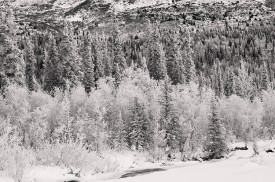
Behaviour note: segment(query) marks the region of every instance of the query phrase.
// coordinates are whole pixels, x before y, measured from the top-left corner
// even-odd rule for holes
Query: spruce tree
[[[88,34],[87,36],[84,40],[82,56],[83,74],[84,74],[83,79],[83,83],[86,93],[88,93],[88,95],[91,91],[91,88],[94,87],[94,66],[91,49],[90,38]]]
[[[102,52],[103,56],[103,63],[105,64],[104,67],[105,68],[104,71],[105,76],[112,76],[112,72],[113,68],[111,62],[110,56],[108,50],[108,43],[106,39],[104,42],[103,52],[102,50],[103,54]]]
[[[185,56],[184,54],[185,64],[185,70],[186,74],[185,72],[186,83],[188,84],[192,81],[195,82],[196,80],[196,71],[194,62],[193,57],[194,52],[191,46],[191,36],[189,30],[187,32],[187,46],[185,50]]]
[[[122,79],[122,76],[119,65],[117,64],[114,65],[114,70],[113,74],[115,74],[113,76],[115,80],[115,86],[118,87],[119,86]]]
[[[104,77],[105,72],[105,68],[104,68],[105,66],[103,62],[104,60],[103,53],[101,49],[102,46],[100,40],[99,42],[98,38],[95,38],[92,43],[93,52],[92,50],[94,57],[94,74],[95,82],[97,82],[100,78]]]
[[[221,97],[224,93],[224,88],[223,83],[221,70],[219,61],[218,64],[214,66],[216,72],[215,77],[215,87],[214,87],[216,95],[219,97]]]
[[[147,73],[150,73],[148,71],[147,62],[146,58],[143,56],[142,55],[140,52],[138,55],[139,58],[137,59],[139,60],[138,67],[142,70]]]
[[[122,73],[127,66],[127,65],[125,57],[123,50],[123,46],[122,42],[120,38],[121,33],[118,26],[116,22],[114,24],[113,31],[113,35],[112,40],[113,38],[113,58],[114,70],[116,63],[119,66],[120,74]],[[113,75],[115,74],[113,71]]]
[[[225,84],[225,95],[228,97],[232,95],[232,94],[236,94],[235,87],[235,75],[233,69],[230,67],[228,70],[226,79]]]
[[[135,97],[134,100],[133,105],[131,109],[131,113],[130,118],[128,129],[129,145],[135,147],[136,150],[141,149],[149,149],[149,148],[152,143],[153,130],[152,130],[148,116],[145,110],[144,105],[139,102],[137,97]]]
[[[160,41],[160,37],[158,28],[156,27],[154,32],[152,34],[151,39],[150,37],[149,50],[148,69],[151,77],[156,80],[164,80],[166,75],[167,75],[166,61],[165,54],[162,43]]]
[[[180,84],[184,83],[184,67],[182,58],[180,50],[179,41],[179,36],[177,32],[173,33],[172,34],[170,49],[168,49],[166,54],[167,56],[167,73],[171,79],[173,84]]]
[[[60,41],[59,50],[59,58],[63,65],[63,70],[62,72],[63,80],[68,81],[69,88],[71,88],[77,85],[82,79],[83,74],[81,71],[81,59],[78,53],[76,41],[74,37],[70,26],[66,27],[65,28],[65,36],[63,36],[61,43]]]
[[[199,72],[198,81],[198,88],[199,92],[200,100],[202,100],[203,88],[205,86],[206,86],[205,82],[205,78],[202,73],[203,72]]]
[[[236,94],[241,97],[243,97],[247,96],[251,92],[252,86],[252,82],[251,78],[248,73],[247,68],[246,70],[244,62],[242,59],[240,62],[241,65],[239,69],[238,70],[238,75],[235,80],[236,88]]]
[[[261,70],[261,90],[267,90],[269,85],[269,80],[268,71],[265,61]]]
[[[48,45],[47,45],[45,53],[45,71],[44,86],[44,90],[51,94],[54,92],[55,88],[63,88],[61,87],[65,85],[64,81],[62,77],[63,66],[60,60],[59,53],[58,55],[58,50],[56,45],[56,41],[52,34],[50,33],[48,37],[49,37]]]
[[[161,115],[159,123],[160,125],[160,130],[166,131],[165,132],[165,137],[164,139],[166,143],[167,147],[169,147],[173,149],[177,147],[181,133],[180,134],[180,129],[178,117],[174,107],[172,97],[171,95],[172,91],[172,87],[171,82],[168,77],[166,77],[162,90],[161,96],[159,101],[161,106]]]
[[[127,130],[125,122],[124,122],[120,111],[119,113],[115,113],[118,115],[115,118],[115,120],[114,127],[112,132],[114,144],[114,148],[118,150],[122,150],[127,149]]]
[[[224,128],[219,117],[217,105],[217,101],[215,97],[214,96],[211,100],[211,115],[209,120],[207,136],[207,139],[205,143],[205,150],[208,154],[208,158],[211,159],[218,159],[223,157],[228,153],[228,149],[227,144],[225,138],[224,132]]]
[[[33,48],[33,46],[31,41],[28,37],[26,38],[25,38],[24,55],[25,62],[26,66],[25,70],[26,80],[26,84],[29,91],[34,91],[35,87],[35,80],[34,76],[35,72],[35,67],[34,65],[36,60],[35,59]]]
[[[18,29],[15,20],[12,9],[8,6],[5,6],[5,8],[1,9],[0,24],[0,88],[2,92],[4,91],[6,87],[10,84],[14,84],[23,85],[25,82],[25,72],[24,74],[25,66],[24,61],[21,50],[20,51],[17,45],[16,33]]]

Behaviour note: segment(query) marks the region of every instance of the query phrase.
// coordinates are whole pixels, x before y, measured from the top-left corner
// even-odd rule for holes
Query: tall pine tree
[[[125,57],[123,50],[123,44],[121,39],[120,38],[121,33],[117,24],[117,22],[114,22],[113,33],[112,37],[113,43],[113,75],[116,74],[115,71],[116,68],[115,67],[116,63],[118,65],[120,72],[121,75],[122,73],[127,66],[126,60]]]
[[[10,84],[14,84],[23,85],[25,81],[25,76],[24,69],[25,71],[25,66],[22,54],[17,45],[16,33],[18,29],[17,25],[15,22],[15,18],[12,10],[9,6],[5,6],[5,7],[1,9],[0,24],[0,87],[1,91],[5,91],[3,90]]]
[[[220,66],[220,62],[216,63],[218,64],[214,64],[216,65],[214,66],[216,74],[215,75],[215,85],[214,89],[217,96],[220,97],[224,94],[224,89],[222,77],[222,74]]]
[[[46,48],[45,57],[45,70],[44,87],[44,91],[45,89],[48,93],[53,94],[55,88],[62,88],[62,85],[63,87],[65,83],[62,77],[63,66],[60,60],[59,53],[58,55],[58,50],[56,45],[56,41],[52,34],[51,33],[48,35],[49,39],[48,44]]]
[[[211,100],[211,115],[209,121],[208,128],[207,139],[205,145],[205,151],[208,152],[208,158],[211,159],[218,159],[223,157],[228,153],[228,149],[225,138],[224,132],[224,128],[219,117],[218,109],[217,106],[217,102],[216,97],[212,96],[214,97]]]
[[[133,105],[131,109],[130,122],[129,120],[128,129],[129,145],[135,148],[136,150],[141,149],[149,149],[149,148],[152,143],[153,131],[151,125],[150,127],[150,122],[144,106],[144,105],[140,103],[137,97],[135,97],[134,100]]]
[[[34,54],[33,47],[32,43],[29,37],[27,37],[25,38],[24,53],[24,57],[26,66],[25,70],[26,80],[27,89],[28,87],[29,91],[34,91],[35,87],[35,80],[34,76],[35,72],[35,65],[34,65],[36,61],[35,58]]]
[[[185,74],[186,82],[188,85],[191,81],[195,82],[196,80],[196,71],[194,62],[193,57],[194,52],[191,46],[191,37],[189,29],[187,29],[187,47],[186,47],[184,56],[185,62]]]
[[[267,90],[269,86],[269,76],[267,67],[265,61],[264,63],[261,70],[261,90]]]
[[[82,51],[82,56],[83,74],[83,83],[86,93],[88,93],[88,95],[91,91],[91,88],[94,87],[94,66],[92,54],[91,49],[90,37],[88,33],[84,39],[83,47]]]
[[[167,73],[171,79],[173,84],[180,84],[184,83],[184,66],[180,50],[179,37],[178,31],[173,33],[171,33],[172,39],[171,37],[171,42],[170,49],[168,49],[166,54],[167,56]]]
[[[64,35],[61,42],[60,41],[59,50],[59,57],[63,65],[62,77],[68,85],[70,89],[71,88],[79,84],[79,81],[83,80],[82,79],[83,74],[81,71],[81,59],[78,53],[76,40],[72,31],[72,25],[69,23],[67,23],[64,29]],[[66,85],[64,85],[65,89]]]
[[[94,63],[94,74],[95,84],[100,78],[104,77],[105,71],[105,66],[103,62],[104,60],[103,53],[101,47],[102,49],[102,41],[101,43],[97,36],[92,42],[92,50],[94,57],[93,55]]]
[[[149,44],[149,49],[148,68],[149,72],[151,77],[156,80],[164,80],[167,74],[166,61],[165,54],[162,43],[160,41],[160,36],[159,29],[156,27],[154,31],[151,36]]]
[[[234,69],[230,67],[228,70],[226,79],[225,84],[225,95],[228,97],[232,95],[232,94],[236,94],[235,87],[235,75],[233,70]]]
[[[164,139],[166,143],[167,147],[174,149],[178,147],[178,143],[180,139],[180,129],[178,117],[174,107],[172,97],[171,95],[172,91],[172,87],[171,82],[168,77],[166,77],[162,90],[161,96],[159,101],[161,106],[161,115],[159,123],[160,125],[160,130],[166,131],[165,132],[165,137]]]

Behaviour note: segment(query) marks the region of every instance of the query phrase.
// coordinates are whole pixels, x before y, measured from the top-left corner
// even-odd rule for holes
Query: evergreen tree
[[[114,74],[113,72],[115,81],[115,86],[118,87],[122,79],[122,75],[118,64],[115,64],[114,67]]]
[[[208,128],[207,139],[205,145],[205,151],[209,153],[208,154],[209,159],[218,159],[223,157],[228,153],[228,149],[225,138],[224,133],[224,128],[219,117],[218,111],[216,98],[214,96],[211,101],[211,116],[209,120]]]
[[[230,67],[228,70],[226,79],[225,84],[225,95],[228,97],[232,95],[232,94],[236,94],[235,87],[235,75],[232,68]]]
[[[144,105],[139,102],[137,97],[135,97],[131,111],[130,119],[128,128],[129,146],[134,146],[136,150],[139,149],[149,149],[149,148],[152,143],[153,130],[152,130],[148,116],[145,110]]]
[[[214,87],[216,95],[219,97],[221,97],[224,93],[224,88],[222,79],[222,75],[219,61],[218,64],[214,66],[216,72],[215,77],[215,87]]]
[[[123,46],[122,42],[120,38],[121,33],[117,24],[118,23],[114,23],[113,38],[112,36],[113,42],[113,50],[114,58],[113,56],[114,70],[116,64],[118,65],[121,72],[119,73],[121,74],[127,66],[126,60],[125,57],[123,50]],[[115,74],[113,71],[113,75]]]
[[[117,117],[115,119],[114,127],[112,132],[112,136],[114,143],[114,148],[120,150],[128,149],[127,148],[127,130],[125,122],[124,122],[121,114],[120,111],[117,115]]]
[[[88,95],[91,91],[91,88],[94,87],[94,66],[91,49],[90,38],[88,34],[87,36],[84,40],[84,42],[82,56],[83,74],[84,74],[83,79],[83,84],[85,88],[86,93],[88,93]]]
[[[245,97],[246,96],[251,92],[252,86],[251,81],[252,83],[251,77],[249,77],[248,73],[245,67],[243,60],[241,60],[240,65],[241,63],[241,67],[238,70],[238,78],[237,76],[235,80],[236,86],[236,94],[241,97]]]
[[[74,86],[78,85],[79,81],[81,81],[83,75],[81,71],[81,61],[80,57],[78,53],[76,41],[74,37],[70,26],[66,27],[65,26],[65,31],[66,35],[63,37],[59,47],[59,57],[63,65],[63,70],[62,72],[63,80],[68,81],[68,84],[70,88],[74,87]]]
[[[261,89],[263,90],[267,90],[269,85],[269,79],[267,67],[265,62],[264,62],[261,72]]]
[[[23,58],[22,53],[18,48],[17,44],[16,33],[18,29],[15,20],[12,9],[8,6],[5,6],[5,8],[1,9],[0,24],[0,87],[1,91],[5,91],[3,90],[10,84],[14,84],[23,85],[25,80],[25,76],[24,72],[25,66]]]
[[[184,83],[184,67],[182,58],[180,50],[179,42],[179,36],[177,32],[176,32],[172,34],[170,49],[167,52],[167,73],[171,79],[173,84],[180,84]]]
[[[187,32],[187,47],[186,47],[184,59],[185,59],[185,69],[186,73],[185,74],[186,82],[188,85],[191,81],[195,82],[196,80],[196,71],[194,62],[193,57],[194,52],[191,46],[191,36],[189,30]]]
[[[52,34],[49,34],[49,42],[47,48],[46,46],[45,61],[45,73],[44,84],[44,88],[48,93],[53,94],[55,88],[63,88],[61,87],[65,85],[64,81],[62,77],[63,66],[60,60],[56,44],[56,41]]]
[[[29,38],[27,38],[25,39],[24,56],[26,66],[25,70],[26,80],[26,84],[29,91],[34,91],[35,87],[35,77],[34,79],[35,68],[34,63],[35,65],[35,58],[32,43]]]
[[[182,131],[180,129],[179,118],[177,116],[173,116],[168,122],[166,128],[166,134],[165,138],[166,140],[167,146],[171,147],[173,149],[177,149],[179,146],[179,142],[181,139]]]
[[[166,61],[165,54],[163,48],[163,47],[160,41],[160,37],[158,28],[156,28],[151,37],[149,45],[149,51],[148,68],[150,75],[153,79],[158,80],[163,80],[167,74]]]
[[[147,61],[145,57],[143,56],[142,55],[140,52],[139,57],[140,65],[139,63],[140,70],[141,68],[144,72],[148,73]]]
[[[176,148],[180,139],[180,134],[181,136],[180,130],[177,113],[175,111],[171,95],[172,91],[171,85],[171,81],[166,76],[162,90],[162,93],[160,98],[161,112],[160,125],[160,129],[165,131],[165,136],[164,140],[165,140],[167,146],[171,148]]]
[[[105,65],[104,66],[105,70],[104,68],[104,72],[105,76],[112,76],[112,72],[113,68],[111,64],[111,61],[110,56],[108,50],[107,40],[106,39],[104,44],[103,51],[103,61]]]
[[[46,36],[41,33],[36,32],[32,37],[34,46],[33,47],[36,62],[35,63],[35,81],[41,84],[45,83],[44,82],[44,77],[45,69],[44,71],[45,65],[45,57],[46,53],[45,52],[45,48]]]
[[[199,73],[198,82],[198,87],[199,91],[200,99],[202,99],[202,93],[203,95],[202,91],[203,93],[203,87],[206,86],[205,81],[205,79],[203,75],[202,76],[202,72]]]
[[[94,74],[95,82],[97,82],[100,78],[104,77],[105,70],[103,60],[104,60],[103,53],[101,49],[101,42],[97,39],[95,39],[92,43],[94,59]]]

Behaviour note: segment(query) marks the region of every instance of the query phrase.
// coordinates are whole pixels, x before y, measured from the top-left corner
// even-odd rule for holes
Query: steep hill
[[[191,1],[187,0],[174,2],[168,0],[158,1],[147,1],[137,0],[133,3],[125,2],[117,2],[110,0],[89,0],[79,1],[75,0],[67,1],[58,0],[38,1],[35,3],[30,0],[29,3],[13,3],[15,11],[17,22],[25,25],[27,24],[34,28],[43,30],[48,29],[58,31],[63,20],[69,20],[75,22],[86,28],[106,28],[113,19],[116,16],[121,25],[132,26],[148,21],[146,20],[158,21],[162,23],[166,22],[187,24],[205,26],[205,27],[214,26],[221,24],[234,24],[238,25],[242,24],[246,26],[250,24],[269,23],[273,23],[274,19],[274,11],[269,8],[267,8],[263,2],[254,0],[232,1],[217,1],[213,0],[209,1],[201,1],[203,0]]]

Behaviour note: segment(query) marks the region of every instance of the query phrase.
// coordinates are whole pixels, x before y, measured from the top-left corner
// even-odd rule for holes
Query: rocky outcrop
[[[248,27],[251,24],[266,22],[273,22],[274,11],[268,8],[263,4],[254,0],[248,0],[227,4],[219,2],[209,3],[185,2],[179,2],[160,4],[138,8],[118,12],[114,14],[113,8],[112,4],[101,0],[86,0],[74,7],[68,8],[64,8],[56,7],[51,4],[38,5],[29,7],[22,7],[16,8],[16,16],[18,22],[26,22],[42,29],[46,28],[57,31],[61,27],[62,20],[71,17],[78,15],[82,18],[81,26],[88,27],[93,29],[99,27],[109,26],[109,24],[115,16],[119,22],[125,26],[129,24],[142,23],[148,20],[157,21],[161,23],[168,22],[173,22],[193,25],[198,24],[202,25],[206,23],[208,27],[212,23],[214,27],[217,24],[221,23],[229,25],[234,23],[243,24]]]

